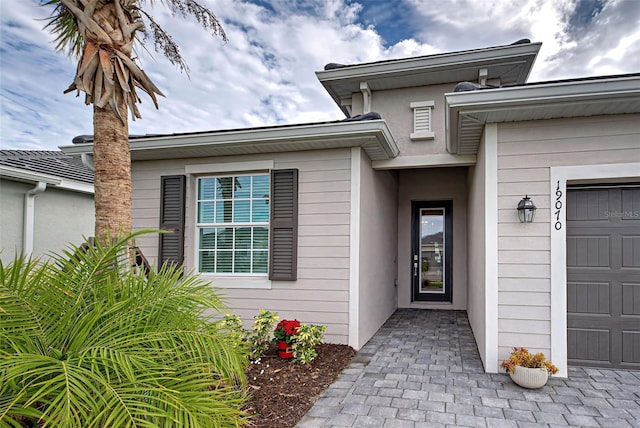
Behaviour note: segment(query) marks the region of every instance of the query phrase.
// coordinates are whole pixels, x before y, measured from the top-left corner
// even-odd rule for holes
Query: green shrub
[[[295,353],[295,360],[302,364],[307,364],[313,361],[318,356],[316,349],[317,345],[323,343],[323,333],[327,330],[326,326],[320,325],[303,324],[298,327],[297,332],[294,338],[292,347]]]
[[[260,358],[269,347],[270,338],[275,324],[280,319],[277,313],[261,309],[259,315],[254,316],[253,330],[247,333],[247,338],[250,348],[249,358],[254,361]]]
[[[211,319],[224,308],[215,290],[206,282],[168,266],[147,277],[133,272],[128,266],[127,244],[134,236],[115,240],[113,245],[69,252],[55,257],[53,262],[40,265],[21,257],[5,266],[0,261],[0,426],[26,426],[36,424],[54,427],[163,427],[186,426],[219,427],[239,426],[246,423],[246,414],[241,410],[246,400],[244,370],[246,358],[237,345],[237,337],[226,333]]]

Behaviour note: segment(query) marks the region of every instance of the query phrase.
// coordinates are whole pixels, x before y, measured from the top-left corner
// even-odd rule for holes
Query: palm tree
[[[128,232],[132,229],[131,216],[131,179],[127,111],[131,111],[132,119],[141,118],[137,105],[140,101],[137,90],[141,90],[148,94],[157,108],[157,95],[163,95],[136,62],[133,45],[142,44],[139,33],[152,36],[156,50],[160,50],[171,63],[188,73],[188,68],[175,42],[141,6],[145,4],[145,0],[41,0],[41,4],[55,7],[45,27],[55,35],[56,49],[78,59],[78,63],[74,81],[65,92],[85,92],[85,104],[93,106],[94,112],[93,119],[94,133],[93,137],[96,237],[102,238]],[[193,16],[201,26],[226,41],[226,34],[212,11],[193,0],[159,0],[173,12]]]
[[[245,369],[247,351],[240,338],[215,320],[225,310],[216,290],[195,275],[185,275],[179,267],[167,265],[147,277],[128,268],[124,261],[129,240],[136,236],[125,235],[111,244],[84,245],[84,250],[73,249],[42,264],[21,257],[5,266],[0,260],[0,427],[42,426],[49,427],[230,427],[246,425],[247,415],[243,409],[247,399]]]

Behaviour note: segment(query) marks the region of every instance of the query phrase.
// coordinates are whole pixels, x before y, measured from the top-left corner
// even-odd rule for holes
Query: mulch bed
[[[308,411],[324,390],[335,381],[341,372],[349,363],[356,353],[350,346],[334,344],[322,344],[317,347],[318,356],[312,363],[305,365],[300,364],[292,360],[285,360],[278,357],[275,345],[272,345],[259,361],[250,365],[246,372],[251,397],[246,410],[252,415],[251,426],[258,428],[286,428],[293,427]]]

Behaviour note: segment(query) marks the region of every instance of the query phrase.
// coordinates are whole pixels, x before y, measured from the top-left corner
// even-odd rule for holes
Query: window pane
[[[268,251],[253,251],[253,273],[267,273],[267,269]]]
[[[214,223],[214,202],[198,202],[198,223]]]
[[[252,222],[267,222],[269,219],[269,208],[267,200],[252,200]]]
[[[216,272],[223,273],[232,273],[232,251],[220,251],[217,253],[216,268]]]
[[[232,200],[226,200],[224,201],[216,201],[216,223],[232,223]]]
[[[253,179],[252,198],[268,198],[269,194],[269,176],[266,175],[262,176],[254,176]]]
[[[214,199],[215,185],[215,178],[203,178],[199,179],[198,198],[200,200],[210,200]]]
[[[234,222],[249,222],[250,216],[250,200],[233,200],[234,207],[233,218]]]
[[[235,273],[249,273],[251,270],[251,252],[247,251],[235,251],[234,270]]]
[[[218,228],[217,239],[217,249],[233,249],[233,228]]]
[[[199,272],[214,272],[215,262],[215,253],[212,251],[200,251]]]
[[[216,199],[232,199],[232,194],[234,179],[233,177],[220,177],[216,179],[218,183],[216,190]]]
[[[215,235],[216,229],[210,228],[200,229],[200,249],[215,249]]]
[[[253,227],[253,249],[268,249],[268,227]]]
[[[249,198],[251,193],[251,176],[242,176],[240,177],[235,177],[234,195],[233,197],[234,199],[243,198]]]
[[[236,229],[236,234],[235,249],[251,249],[251,228],[244,228],[240,228]]]

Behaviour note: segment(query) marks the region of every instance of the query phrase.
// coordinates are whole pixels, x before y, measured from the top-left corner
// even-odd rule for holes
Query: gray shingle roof
[[[59,151],[38,151],[16,150],[0,150],[0,165],[16,168],[32,172],[46,174],[66,179],[92,184],[93,182],[93,173],[90,169],[83,165],[81,160],[76,158],[70,157]]]

